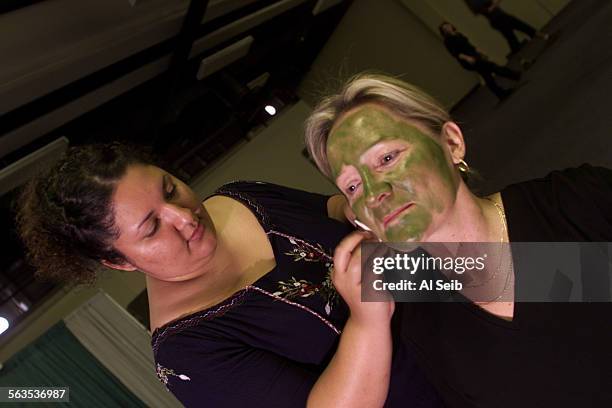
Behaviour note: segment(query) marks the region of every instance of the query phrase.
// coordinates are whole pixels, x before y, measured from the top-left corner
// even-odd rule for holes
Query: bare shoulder
[[[222,209],[228,206],[233,207],[241,204],[234,199],[230,197],[222,195],[215,195],[210,197],[209,197],[202,202],[203,206],[208,209],[215,209],[217,210]]]
[[[236,229],[253,228],[257,228],[259,225],[257,218],[247,206],[241,202],[230,197],[221,195],[217,195],[208,198],[202,203],[212,220],[217,230],[229,228],[232,230]]]
[[[236,200],[235,200],[230,197],[223,195],[214,195],[205,199],[203,202],[205,205],[213,203],[227,203],[236,202]]]

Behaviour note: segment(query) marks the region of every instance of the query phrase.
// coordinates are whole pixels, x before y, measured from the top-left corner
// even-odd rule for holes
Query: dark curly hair
[[[62,159],[50,169],[31,180],[22,190],[17,203],[17,228],[26,248],[28,261],[35,267],[39,277],[71,284],[95,283],[96,273],[101,267],[101,260],[119,264],[126,260],[113,246],[113,242],[118,236],[112,205],[112,196],[117,183],[125,174],[128,166],[136,164],[156,164],[151,153],[145,149],[115,142],[111,144],[95,144],[69,148]]]

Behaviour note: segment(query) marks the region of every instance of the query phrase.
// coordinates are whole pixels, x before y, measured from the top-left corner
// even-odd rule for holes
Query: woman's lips
[[[397,218],[400,214],[414,205],[415,204],[411,202],[400,207],[388,214],[383,218],[383,222],[384,228],[386,228],[390,222]]]
[[[194,231],[193,231],[192,235],[189,240],[189,243],[195,242],[201,238],[204,232],[204,227],[202,222],[199,222],[198,225]]]

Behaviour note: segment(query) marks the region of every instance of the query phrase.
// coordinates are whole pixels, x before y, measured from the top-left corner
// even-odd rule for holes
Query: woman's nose
[[[391,189],[388,183],[382,180],[375,180],[370,174],[365,174],[362,176],[365,199],[366,203],[368,207],[373,208],[379,206],[391,193]]]
[[[390,192],[386,190],[380,188],[376,188],[366,194],[366,202],[369,208],[374,208],[382,204],[386,197],[390,196]]]
[[[198,222],[198,218],[193,212],[191,208],[186,207],[179,205],[171,203],[166,203],[164,206],[164,214],[169,222],[177,229],[181,231],[188,229],[192,230],[197,227]]]

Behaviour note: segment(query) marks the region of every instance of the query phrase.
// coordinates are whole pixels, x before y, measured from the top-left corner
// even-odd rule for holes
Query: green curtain
[[[48,403],[29,403],[20,405],[36,407],[66,405],[78,407],[96,408],[123,407],[146,407],[143,403],[123,385],[85,349],[66,327],[62,320],[34,342],[5,362],[4,367],[0,372],[0,386],[48,386],[62,386],[69,387],[70,404]]]

